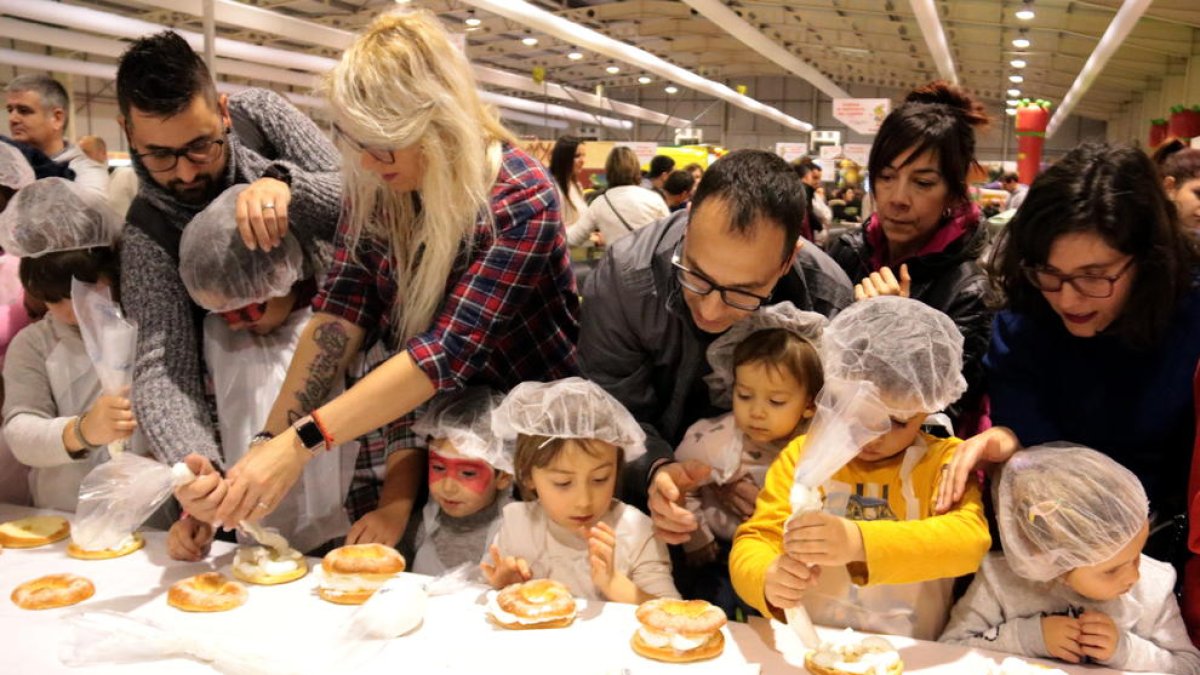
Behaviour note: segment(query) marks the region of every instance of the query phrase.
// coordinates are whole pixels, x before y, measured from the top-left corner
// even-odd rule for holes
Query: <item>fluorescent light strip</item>
[[[1150,5],[1153,0],[1125,0],[1060,104],[1052,115],[1046,130],[1046,138],[1052,137],[1094,82],[1110,59]]]
[[[215,15],[219,22],[283,36],[291,39],[340,50],[347,48],[356,37],[355,33],[280,14],[274,11],[242,4],[233,0],[214,0]],[[472,64],[477,81],[575,102],[614,113],[676,128],[689,125],[690,121],[668,115],[636,105],[617,101],[585,91],[547,82],[539,85],[529,76],[476,64]],[[198,16],[202,14],[203,0],[138,0],[143,4]]]
[[[590,124],[598,124],[611,128],[626,130],[633,128],[632,122],[598,115],[553,104],[547,104],[536,101],[507,96],[485,91],[479,91],[480,100],[501,107],[507,107],[515,110],[539,113]]]
[[[954,84],[958,84],[958,77],[951,52],[933,0],[910,0],[910,5],[924,37],[927,46],[937,66],[940,77]]]
[[[770,119],[786,127],[805,132],[812,131],[812,125],[788,115],[777,109],[740,94],[726,86],[674,65],[648,52],[631,46],[529,4],[523,0],[462,0],[467,4],[477,7],[560,39],[568,43],[589,49],[609,58],[629,63],[640,70],[649,72],[692,89],[725,101],[750,112]]]
[[[808,64],[764,34],[719,0],[682,0],[689,6],[718,26],[765,58],[807,81],[832,98],[851,98],[850,94],[844,90],[814,67]]]
[[[499,108],[498,112],[502,118],[521,123],[542,127],[564,130],[569,128],[569,124],[562,120],[554,120],[539,116],[511,110],[506,108]]]

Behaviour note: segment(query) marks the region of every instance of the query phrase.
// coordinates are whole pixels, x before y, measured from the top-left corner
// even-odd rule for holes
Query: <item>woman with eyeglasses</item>
[[[1177,221],[1152,161],[1136,148],[1086,143],[1072,151],[1035,180],[1020,210],[1001,235],[990,268],[994,283],[1003,294],[1005,309],[997,315],[986,364],[993,420],[999,426],[964,444],[952,467],[955,499],[977,463],[1004,462],[1018,447],[1068,440],[1102,451],[1134,472],[1145,486],[1158,527],[1185,510],[1195,426],[1193,380],[1200,354],[1200,294],[1197,247]],[[1153,535],[1146,554],[1159,558],[1167,551]]]
[[[975,164],[975,129],[986,126],[988,118],[982,104],[961,89],[944,82],[934,82],[910,92],[904,103],[885,118],[872,146],[867,167],[876,211],[861,227],[844,233],[831,243],[829,252],[856,285],[855,296],[859,300],[887,294],[911,297],[945,313],[953,320],[964,336],[963,373],[969,386],[965,395],[946,410],[958,435],[964,438],[981,428],[983,411],[983,356],[987,349],[992,314],[985,301],[988,280],[978,262],[987,241],[979,207],[968,197],[968,175]]]
[[[225,525],[270,514],[296,482],[307,462],[327,449],[384,426],[389,447],[366,457],[387,474],[373,506],[349,531],[347,542],[396,544],[406,525],[424,472],[423,441],[411,429],[415,411],[430,398],[479,383],[504,391],[525,380],[552,380],[576,374],[575,345],[579,304],[553,182],[541,165],[516,147],[512,136],[480,100],[470,64],[435,17],[427,11],[400,11],[379,16],[345,52],[324,82],[344,160],[346,207],[334,243],[334,257],[276,403],[257,442],[228,474],[228,486],[212,519]],[[344,393],[330,399],[332,388],[356,353],[378,341],[390,357]]]

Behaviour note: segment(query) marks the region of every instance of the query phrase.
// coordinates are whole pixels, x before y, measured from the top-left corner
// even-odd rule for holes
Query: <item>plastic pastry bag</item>
[[[206,663],[219,672],[229,675],[266,675],[317,672],[297,652],[290,650],[273,650],[269,652],[252,645],[250,641],[208,631],[192,631],[166,626],[148,619],[110,611],[87,611],[69,617],[70,635],[60,653],[60,660],[69,667],[92,666],[108,663],[120,664],[180,657],[193,659]]]
[[[802,456],[796,467],[790,499],[792,510],[791,520],[822,509],[819,487],[857,455],[863,446],[891,429],[888,409],[880,399],[876,387],[871,383],[860,380],[829,379],[816,400],[817,410],[805,442]],[[819,646],[819,640],[810,618],[802,605],[784,610],[788,623],[807,647],[814,649]]]
[[[125,318],[119,305],[113,301],[108,286],[98,286],[72,279],[72,303],[87,353],[95,368],[104,395],[128,396],[132,382],[138,335],[137,327]],[[109,445],[110,455],[115,456],[123,452],[125,441],[117,441]]]
[[[132,454],[121,453],[109,461],[96,466],[81,482],[78,505],[72,528],[72,540],[84,550],[101,550],[117,546],[151,516],[171,494],[174,486],[191,481],[191,472],[180,462],[183,472],[151,459]]]
[[[428,598],[432,596],[452,594],[470,586],[473,573],[478,566],[466,563],[449,570],[432,580],[418,575],[401,573],[388,581],[373,594],[363,605],[356,610],[342,632],[345,639],[350,642],[394,639],[415,630],[423,621]]]

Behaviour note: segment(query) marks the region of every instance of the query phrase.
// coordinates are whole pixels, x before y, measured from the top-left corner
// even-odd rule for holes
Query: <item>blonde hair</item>
[[[400,345],[429,327],[444,298],[445,287],[460,248],[470,250],[478,217],[491,221],[490,194],[501,164],[501,142],[513,142],[513,136],[479,99],[470,64],[431,12],[407,10],[380,15],[345,52],[336,67],[325,77],[324,88],[339,124],[346,134],[367,146],[398,149],[418,146],[422,157],[422,183],[416,192],[397,194],[374,173],[361,168],[357,151],[342,148],[351,250],[356,251],[364,234],[386,242],[394,264],[394,279],[400,292],[390,311],[394,337]]]

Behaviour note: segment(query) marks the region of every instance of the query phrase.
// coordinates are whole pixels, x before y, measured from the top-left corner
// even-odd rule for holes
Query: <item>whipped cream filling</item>
[[[284,553],[278,553],[264,546],[241,547],[236,552],[233,567],[239,574],[251,577],[266,575],[275,576],[291,573],[300,568],[302,564],[302,555],[297,551],[289,549]]]
[[[1039,665],[1030,663],[1015,657],[1007,657],[997,666],[993,665],[990,671],[991,675],[1066,675],[1066,673],[1060,669],[1052,669]]]
[[[101,549],[87,549],[75,542],[78,547],[82,550],[92,552],[100,551],[113,552],[117,552],[122,550],[125,548],[134,544],[135,540],[134,534],[130,533],[116,545]]]
[[[659,648],[669,647],[678,652],[685,652],[693,650],[701,646],[707,642],[709,636],[693,636],[655,631],[644,626],[638,628],[638,634],[644,642],[652,647]]]
[[[564,617],[540,618],[521,617],[510,613],[502,609],[499,605],[497,599],[497,593],[494,592],[489,594],[489,598],[487,607],[490,614],[498,621],[502,623],[528,625],[534,625],[559,620]]]
[[[830,641],[823,642],[812,657],[814,663],[820,666],[858,675],[886,675],[890,669],[900,662],[900,655],[886,639],[876,636],[867,636],[859,640],[851,630],[847,629],[845,633]]]
[[[374,592],[384,585],[390,578],[372,578],[361,575],[333,573],[326,572],[322,567],[319,571],[319,585],[322,590],[338,593],[357,593],[367,591]]]

